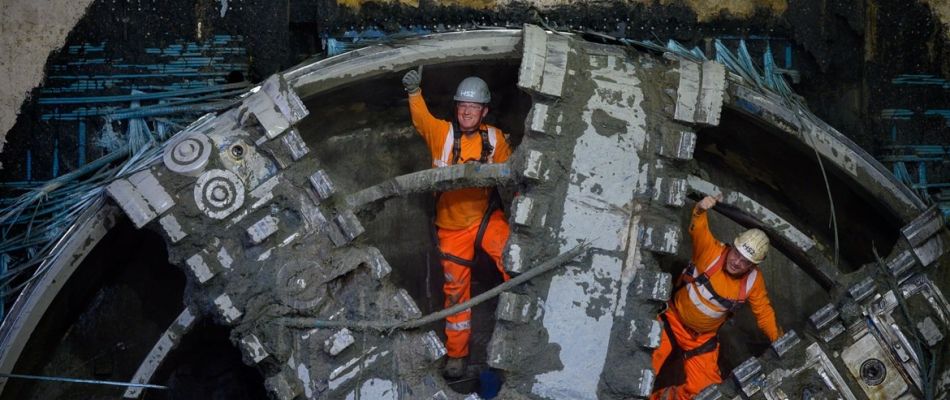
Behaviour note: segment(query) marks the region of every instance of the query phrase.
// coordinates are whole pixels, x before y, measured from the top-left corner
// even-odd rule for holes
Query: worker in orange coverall
[[[694,206],[689,232],[694,246],[691,262],[681,276],[668,308],[659,318],[664,327],[659,348],[654,351],[652,365],[657,374],[673,350],[682,357],[686,379],[684,384],[659,389],[652,394],[651,399],[690,399],[708,386],[722,382],[718,365],[719,345],[717,333],[719,328],[739,307],[748,302],[760,328],[772,342],[781,336],[758,264],[764,260],[769,247],[769,240],[763,231],[756,229],[747,230],[738,236],[731,246],[720,242],[710,232],[707,213],[720,199],[708,196]]]
[[[493,188],[465,188],[441,193],[437,199],[435,224],[437,228],[437,242],[445,277],[444,290],[446,308],[470,300],[471,268],[475,266],[475,252],[477,246],[491,257],[506,282],[509,278],[503,267],[501,259],[503,248],[509,237],[509,227],[502,211],[493,198]],[[489,112],[490,92],[486,83],[478,77],[466,77],[458,86],[455,96],[455,122],[436,119],[430,113],[421,92],[421,69],[408,72],[402,80],[408,94],[412,123],[427,143],[435,168],[466,163],[504,163],[512,153],[501,129],[481,122]],[[446,317],[446,345],[448,358],[444,371],[445,377],[460,378],[465,373],[465,358],[470,353],[468,344],[471,331],[471,309]]]

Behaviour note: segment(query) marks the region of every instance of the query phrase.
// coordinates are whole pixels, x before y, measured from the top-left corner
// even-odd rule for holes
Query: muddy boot
[[[451,379],[455,379],[463,377],[465,373],[465,363],[464,358],[452,358],[448,358],[443,371],[443,375],[447,378]]]

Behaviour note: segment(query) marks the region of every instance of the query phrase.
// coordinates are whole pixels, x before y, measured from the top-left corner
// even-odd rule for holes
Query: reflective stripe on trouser
[[[685,383],[660,389],[653,392],[651,399],[656,400],[661,399],[666,400],[691,399],[708,386],[722,382],[718,365],[719,344],[715,350],[694,356],[682,361],[686,379]],[[671,329],[680,348],[684,351],[695,349],[710,340],[716,335],[715,331],[695,335],[687,328],[683,326],[676,313],[669,308],[665,313]],[[660,346],[654,350],[652,361],[654,371],[658,374],[673,348],[667,333],[667,329],[662,329]],[[659,322],[663,325],[663,320],[658,318]]]
[[[442,264],[445,277],[444,291],[446,308],[469,300],[471,293],[471,272],[468,267],[443,259]],[[474,244],[481,220],[474,224],[464,229],[456,230],[438,229],[438,235],[440,250],[445,253],[469,260],[474,258],[475,251]],[[509,235],[509,228],[503,214],[500,210],[494,212],[490,217],[482,239],[482,248],[494,261],[506,282],[509,278],[502,266],[501,255]],[[467,356],[469,352],[468,344],[471,331],[471,309],[451,315],[446,318],[446,326],[445,331],[447,338],[446,345],[448,356],[456,358]]]

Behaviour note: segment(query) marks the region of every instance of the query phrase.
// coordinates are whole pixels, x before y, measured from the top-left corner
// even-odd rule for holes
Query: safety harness
[[[757,276],[757,269],[752,270],[744,276],[740,286],[739,296],[734,299],[727,298],[718,294],[710,283],[710,278],[722,270],[730,247],[726,246],[721,254],[709,264],[703,273],[699,274],[695,265],[691,262],[683,272],[677,290],[690,290],[690,300],[704,313],[711,317],[715,317],[714,313],[723,313],[711,310],[696,297],[702,297],[714,304],[722,307],[729,316],[733,314],[747,302],[750,290]],[[667,334],[670,339],[674,352],[680,352],[684,360],[699,355],[714,351],[719,343],[717,334],[696,348],[689,350],[683,350],[676,339],[665,312],[660,314]]]
[[[714,351],[718,344],[718,334],[714,336],[696,348],[689,350],[684,350],[676,340],[671,326],[665,313],[661,313],[660,316],[663,322],[664,328],[668,337],[672,340],[670,341],[673,350],[671,354],[679,353],[683,360],[696,356]]]
[[[491,162],[491,158],[494,153],[494,128],[489,128],[492,130],[490,139],[489,135],[489,131],[484,129],[479,129],[479,133],[482,141],[481,153],[479,162],[484,164]],[[452,165],[457,164],[461,156],[461,139],[463,132],[459,127],[457,122],[453,122],[450,128],[451,132],[449,133],[453,136]]]
[[[726,246],[723,251],[706,269],[702,274],[698,274],[695,265],[691,261],[682,274],[680,287],[692,284],[701,289],[700,291],[703,297],[707,297],[707,300],[713,300],[730,314],[732,314],[745,304],[749,296],[749,292],[757,274],[757,270],[754,269],[745,275],[740,285],[740,290],[738,298],[734,299],[727,298],[720,295],[716,292],[710,282],[710,278],[721,270],[725,263],[725,259],[730,247]]]
[[[454,121],[450,126],[446,141],[443,146],[442,159],[433,161],[434,166],[441,167],[457,164],[461,158],[461,145],[462,131]],[[491,214],[501,206],[500,198],[497,189],[493,189],[490,195],[488,206],[481,220],[474,244],[476,249],[482,249],[482,242]],[[482,143],[480,158],[478,162],[484,164],[492,163],[495,147],[496,129],[490,126],[487,130],[479,128],[479,133]],[[432,238],[440,257],[464,266],[471,268],[476,265],[475,259],[468,260],[442,251],[439,245],[438,234],[433,220],[430,231]],[[448,150],[451,145],[451,163],[447,160]],[[437,204],[441,193],[440,192],[435,196]]]
[[[476,235],[475,244],[475,249],[482,249],[482,240],[491,215],[494,211],[500,208],[499,196],[497,194],[497,190],[493,190],[489,202],[488,207],[481,221]],[[476,262],[474,258],[470,260],[459,257],[448,253],[442,252],[439,244],[438,233],[433,222],[431,231],[433,242],[436,246],[436,249],[442,259],[445,259],[470,268],[476,266]]]
[[[456,164],[460,161],[461,155],[461,139],[463,133],[456,123],[452,123],[449,127],[449,131],[443,144],[442,152],[440,157],[433,159],[433,167],[444,167]],[[482,144],[481,154],[478,162],[485,164],[490,162],[491,164],[497,139],[497,130],[493,127],[488,127],[488,129],[479,129],[479,134],[481,138]]]

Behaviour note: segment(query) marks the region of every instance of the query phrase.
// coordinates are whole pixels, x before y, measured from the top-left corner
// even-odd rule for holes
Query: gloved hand
[[[406,73],[403,78],[402,81],[406,91],[410,94],[417,92],[420,88],[421,82],[421,65],[419,70],[412,70]]]
[[[706,196],[696,205],[699,209],[704,211],[708,210],[716,205],[723,198],[721,194],[719,194],[714,197],[712,196]]]

